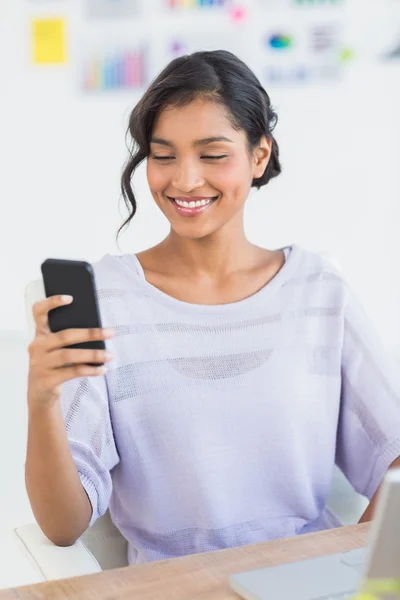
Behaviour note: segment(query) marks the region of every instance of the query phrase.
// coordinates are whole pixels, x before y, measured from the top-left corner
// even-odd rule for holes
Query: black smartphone
[[[48,315],[50,330],[55,333],[66,329],[93,328],[102,328],[95,281],[92,265],[86,262],[80,261],[53,259],[48,259],[42,263],[41,268],[46,296],[63,295],[69,295],[73,297],[73,302],[68,305],[58,307],[50,311]],[[102,339],[67,346],[71,348],[105,350],[105,343]],[[98,362],[97,366],[101,366]]]

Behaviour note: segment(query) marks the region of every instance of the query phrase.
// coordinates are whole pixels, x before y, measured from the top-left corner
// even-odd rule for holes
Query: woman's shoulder
[[[338,257],[334,253],[322,251],[320,252],[309,250],[294,244],[291,247],[300,258],[299,262],[300,270],[306,274],[313,274],[318,275],[325,274],[335,279],[342,281],[344,279],[342,270],[342,266]]]
[[[143,278],[141,274],[138,262],[134,254],[129,254],[115,255],[107,254],[92,264],[94,272],[98,293],[105,290],[123,291],[128,289],[132,291],[143,286]]]
[[[310,292],[313,287],[318,288],[319,292],[325,291],[330,297],[332,293],[345,301],[346,298],[350,291],[349,286],[343,271],[343,266],[337,256],[333,253],[321,251],[320,252],[309,250],[295,244],[290,247],[293,258],[293,268],[289,270],[289,275],[286,283],[295,287],[302,288],[307,288]]]

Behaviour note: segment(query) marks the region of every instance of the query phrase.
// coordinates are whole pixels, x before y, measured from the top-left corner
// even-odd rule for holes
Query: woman
[[[137,203],[130,183],[138,164],[147,159],[147,176],[153,198],[172,226],[167,238],[139,255],[106,256],[95,267],[103,323],[114,331],[73,330],[53,335],[48,329],[48,311],[71,300],[53,297],[35,305],[37,335],[30,348],[29,405],[29,432],[26,469],[27,488],[37,521],[49,538],[59,545],[71,545],[109,506],[116,525],[129,542],[129,563],[138,563],[316,531],[339,524],[326,506],[335,460],[357,491],[373,499],[362,519],[371,519],[377,491],[386,470],[397,461],[400,451],[399,378],[350,289],[333,267],[318,256],[295,245],[274,251],[254,246],[244,235],[243,209],[251,187],[261,187],[280,173],[279,150],[272,132],[277,119],[267,94],[253,73],[230,52],[202,52],[176,59],[155,80],[131,114],[129,130],[136,145],[123,174],[122,190],[133,218]],[[92,339],[109,339],[107,353],[62,348],[66,345]],[[109,362],[108,371],[84,364]]]

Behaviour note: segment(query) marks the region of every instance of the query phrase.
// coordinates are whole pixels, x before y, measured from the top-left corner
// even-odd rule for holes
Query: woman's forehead
[[[207,139],[213,137],[226,138],[233,141],[237,138],[238,133],[233,127],[226,108],[222,105],[215,102],[202,100],[196,100],[186,105],[178,107],[168,107],[161,112],[158,117],[153,128],[152,137],[170,139],[176,139],[189,138],[194,141]]]

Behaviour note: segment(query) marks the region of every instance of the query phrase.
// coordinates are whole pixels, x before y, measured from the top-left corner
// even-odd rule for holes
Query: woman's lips
[[[176,198],[168,197],[174,206],[179,215],[186,216],[195,216],[200,214],[206,211],[213,203],[218,197],[218,196],[210,198],[200,197],[193,197],[189,198],[177,197]]]

